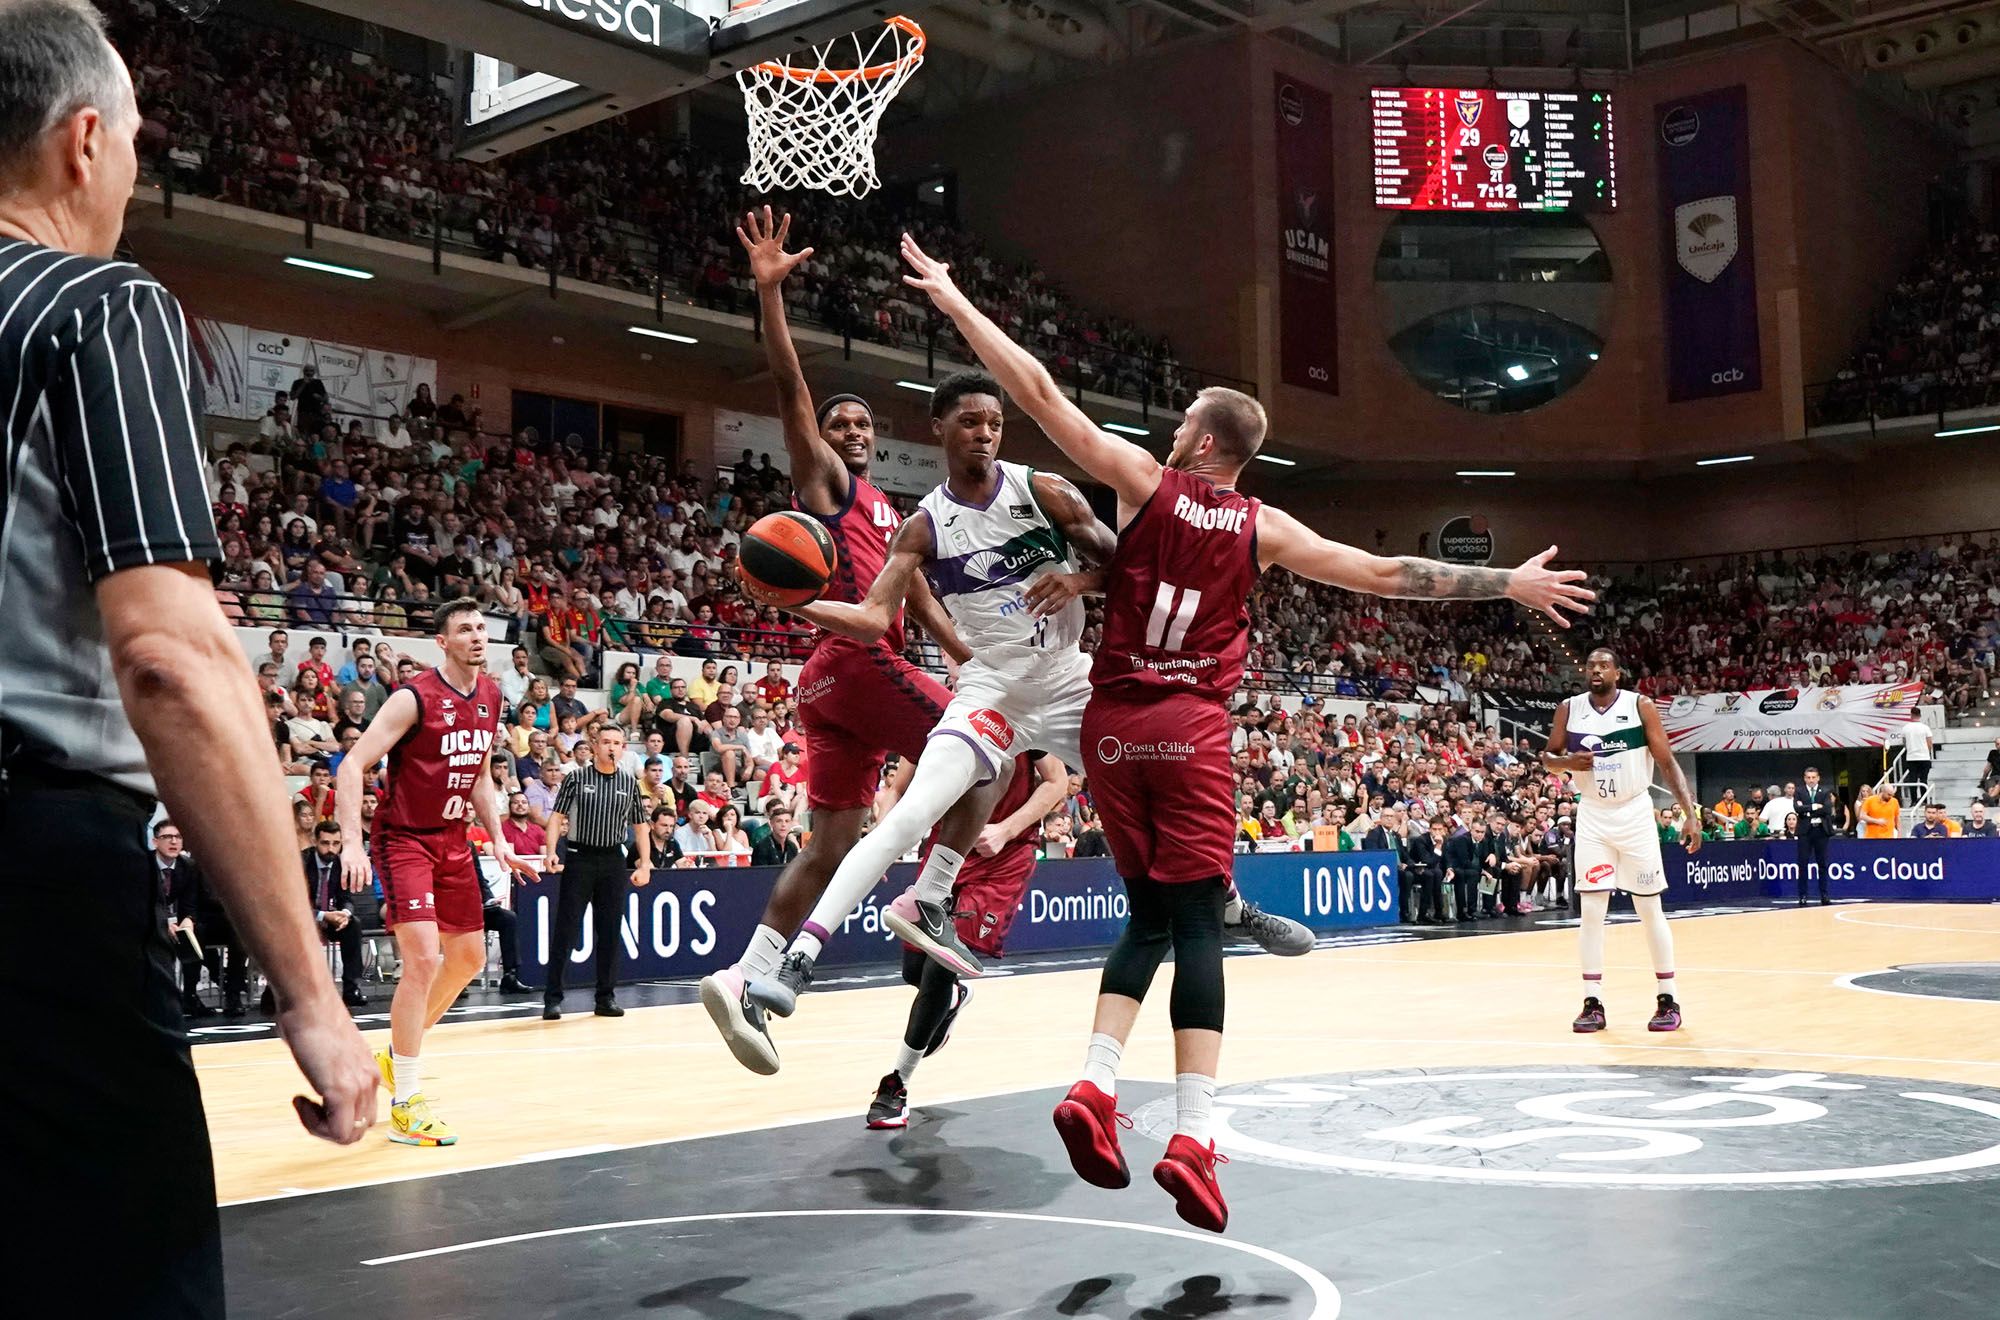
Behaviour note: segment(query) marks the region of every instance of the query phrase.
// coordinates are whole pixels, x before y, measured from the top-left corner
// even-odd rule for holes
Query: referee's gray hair
[[[113,120],[122,119],[128,99],[120,57],[108,43],[102,16],[88,0],[0,0],[0,179],[17,172],[44,134],[85,107],[94,107]]]

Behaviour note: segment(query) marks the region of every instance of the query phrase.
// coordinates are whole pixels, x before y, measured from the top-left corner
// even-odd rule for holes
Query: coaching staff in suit
[[[200,368],[179,303],[141,268],[112,260],[136,176],[137,109],[128,73],[84,0],[0,0],[0,463],[0,582],[8,624],[0,629],[0,998],[29,1020],[0,1076],[0,1163],[11,1211],[0,1245],[10,1313],[138,1318],[223,1316],[222,1256],[210,1146],[164,930],[154,918],[158,877],[145,826],[163,797],[248,948],[278,988],[281,1031],[317,1099],[295,1099],[299,1118],[316,1134],[345,1144],[362,1138],[375,1117],[377,1077],[368,1051],[329,980],[303,904],[289,805],[255,688],[205,572],[220,550],[205,486]]]
[[[1818,769],[1810,767],[1804,772],[1804,783],[1793,802],[1798,821],[1797,857],[1798,871],[1797,904],[1804,906],[1807,900],[1807,872],[1809,862],[1816,868],[1819,900],[1823,905],[1829,903],[1827,868],[1830,841],[1841,822],[1843,812],[1833,791],[1821,783]]]

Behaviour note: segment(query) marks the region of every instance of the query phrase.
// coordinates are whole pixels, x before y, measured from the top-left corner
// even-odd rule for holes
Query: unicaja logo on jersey
[[[1243,529],[1248,512],[1247,505],[1230,508],[1205,506],[1187,495],[1177,496],[1173,511],[1175,516],[1201,530],[1222,530],[1233,534],[1240,533]]]

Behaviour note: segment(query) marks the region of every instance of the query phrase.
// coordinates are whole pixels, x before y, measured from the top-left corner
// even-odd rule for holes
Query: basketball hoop
[[[874,159],[876,136],[886,108],[922,61],[926,37],[916,21],[900,15],[888,18],[870,43],[863,32],[852,33],[804,53],[754,65],[737,73],[748,120],[749,163],[740,181],[761,191],[806,187],[859,198],[879,185]]]

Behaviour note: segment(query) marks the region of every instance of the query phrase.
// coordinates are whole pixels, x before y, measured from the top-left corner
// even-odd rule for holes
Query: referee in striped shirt
[[[547,828],[542,871],[561,874],[558,913],[559,951],[549,964],[544,993],[544,1020],[559,1020],[567,966],[581,939],[585,905],[593,911],[596,972],[595,1014],[607,1017],[623,1016],[615,995],[627,875],[624,846],[628,837],[636,837],[637,865],[631,873],[632,885],[643,887],[651,881],[650,831],[645,826],[646,803],[635,777],[619,765],[625,751],[625,735],[617,725],[599,719],[591,731],[592,763],[572,770],[561,781]],[[567,832],[570,837],[566,866],[558,857],[558,847]]]
[[[0,1279],[19,1314],[220,1318],[224,1312],[220,1234],[209,1140],[164,933],[152,910],[154,871],[142,838],[157,797],[164,799],[219,893],[241,942],[274,983],[284,1037],[314,1093],[293,1103],[307,1129],[336,1143],[358,1141],[376,1117],[376,1075],[367,1049],[330,982],[299,888],[289,802],[242,650],[219,609],[204,564],[220,556],[202,454],[200,372],[178,302],[141,268],[112,260],[135,179],[139,117],[127,71],[84,0],[0,0],[0,586],[0,1000],[23,1021],[0,1075],[0,1165],[13,1214],[0,1238]]]

